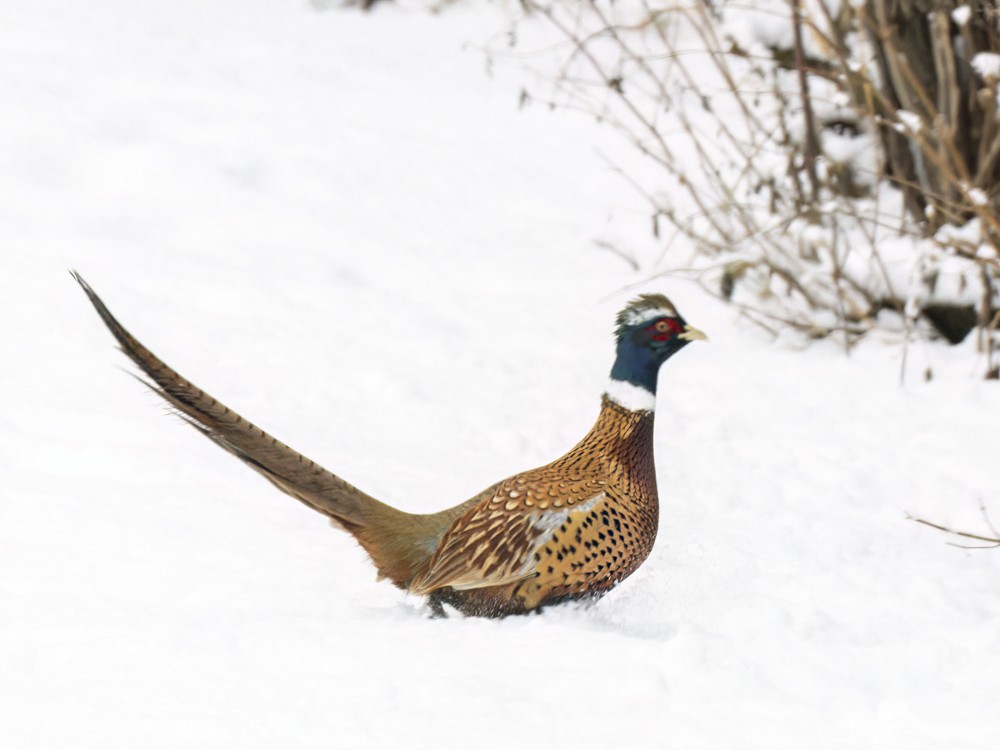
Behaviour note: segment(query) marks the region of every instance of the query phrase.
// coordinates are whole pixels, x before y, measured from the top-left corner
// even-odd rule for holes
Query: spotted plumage
[[[111,314],[90,286],[73,274],[123,350],[150,379],[149,386],[171,404],[182,417],[223,448],[237,456],[286,493],[329,517],[335,524],[351,533],[369,554],[380,575],[413,594],[427,595],[437,612],[446,603],[469,615],[498,616],[525,612],[568,599],[599,596],[631,574],[650,554],[658,527],[658,505],[653,450],[653,405],[659,366],[689,341],[705,337],[683,321],[672,304],[663,295],[643,295],[624,308],[616,318],[617,357],[596,424],[572,450],[549,464],[505,479],[464,503],[433,514],[409,514],[379,502],[267,434],[177,374],[142,345]]]

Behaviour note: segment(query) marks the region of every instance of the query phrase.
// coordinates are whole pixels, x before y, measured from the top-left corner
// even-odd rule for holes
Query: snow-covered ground
[[[1000,736],[1000,552],[947,547],[945,535],[906,520],[906,513],[985,532],[980,503],[1000,522],[1000,389],[975,379],[936,345],[910,347],[911,378],[899,386],[900,348],[873,340],[847,358],[831,343],[796,352],[773,345],[691,284],[663,279],[641,287],[667,293],[712,342],[690,346],[661,373],[656,449],[663,507],[659,542],[646,566],[598,604],[497,621],[428,618],[421,602],[380,583],[351,539],[170,417],[156,398],[115,367],[127,365],[65,269],[77,268],[141,340],[193,381],[293,446],[382,499],[417,512],[460,502],[498,478],[556,457],[590,426],[610,362],[612,315],[641,276],[593,241],[611,238],[639,248],[643,209],[603,159],[625,146],[580,116],[516,107],[520,72],[508,63],[488,77],[479,45],[504,28],[505,12],[493,6],[454,6],[441,16],[387,5],[369,14],[273,0],[102,0],[93,3],[5,0],[0,7],[0,302],[4,354],[0,380],[0,748],[565,748],[987,750]],[[938,377],[927,385],[917,376],[928,361]]]

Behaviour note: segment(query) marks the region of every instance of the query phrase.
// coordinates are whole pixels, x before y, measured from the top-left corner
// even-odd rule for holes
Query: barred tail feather
[[[100,298],[78,273],[71,271],[72,276],[81,286],[101,318],[125,353],[149,379],[138,378],[169,403],[182,418],[220,446],[253,468],[283,491],[352,531],[362,528],[380,516],[397,514],[407,515],[376,500],[271,436],[181,376],[157,357],[125,329],[111,313]]]

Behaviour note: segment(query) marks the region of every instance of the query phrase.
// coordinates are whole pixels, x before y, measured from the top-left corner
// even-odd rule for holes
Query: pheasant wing
[[[502,481],[489,497],[455,520],[445,533],[437,550],[430,560],[426,572],[415,577],[409,584],[410,593],[425,594],[439,588],[470,589],[505,585],[533,577],[540,558],[539,552],[571,514],[586,513],[605,496],[605,480],[598,478],[585,478],[572,482],[551,483],[552,490],[546,490],[544,484],[532,482],[533,474],[548,479],[549,466]]]

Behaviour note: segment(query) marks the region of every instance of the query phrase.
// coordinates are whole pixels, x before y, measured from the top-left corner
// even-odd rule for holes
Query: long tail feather
[[[276,439],[182,377],[152,353],[122,326],[95,292],[77,272],[71,270],[71,275],[80,285],[121,348],[150,380],[139,379],[169,403],[184,419],[210,439],[257,471],[283,491],[353,531],[363,528],[376,516],[407,515],[376,500]]]

